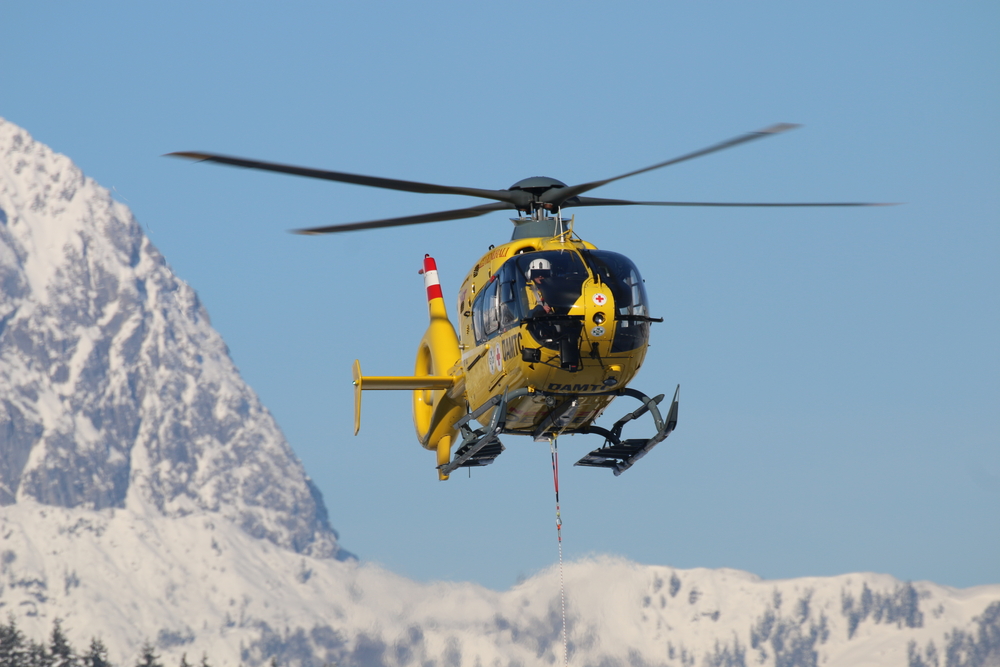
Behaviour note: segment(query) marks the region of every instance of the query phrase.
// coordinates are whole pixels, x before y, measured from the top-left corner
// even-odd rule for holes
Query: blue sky
[[[432,456],[414,441],[407,394],[366,394],[361,436],[352,437],[350,365],[357,356],[368,374],[408,373],[427,320],[419,267],[424,253],[436,256],[449,305],[462,276],[488,247],[510,238],[505,215],[319,238],[288,235],[285,230],[475,205],[474,199],[392,192],[164,159],[169,151],[200,150],[411,180],[499,189],[533,174],[580,182],[615,175],[778,122],[803,123],[796,131],[610,185],[594,196],[640,199],[744,201],[890,201],[904,206],[868,209],[576,209],[576,230],[595,245],[629,255],[644,273],[654,315],[663,316],[635,387],[654,395],[682,384],[680,423],[674,435],[623,476],[568,465],[601,442],[593,436],[561,439],[564,546],[570,559],[599,551],[676,567],[733,567],[776,578],[872,571],[963,586],[1000,582],[1000,88],[999,5],[986,1],[949,4],[927,2],[747,3],[355,3],[5,3],[1,9],[0,114],[74,161],[129,206],[178,274],[197,289],[243,374],[275,416],[322,492],[345,547],[414,579],[472,580],[500,589],[555,562],[554,506],[547,446],[512,437],[494,466],[438,483]]]

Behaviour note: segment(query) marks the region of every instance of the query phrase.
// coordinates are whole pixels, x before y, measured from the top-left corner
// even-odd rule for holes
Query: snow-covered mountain
[[[280,664],[381,666],[467,666],[563,664],[558,571],[549,569],[502,593],[467,583],[415,583],[374,566],[303,555],[253,537],[209,513],[172,517],[141,515],[127,509],[80,510],[24,502],[4,509],[0,517],[0,603],[20,616],[23,630],[44,639],[57,615],[75,645],[84,647],[91,636],[102,637],[118,664],[132,664],[144,639],[154,640],[167,665],[176,665],[184,652],[193,663],[205,652],[214,666],[259,665],[276,656]],[[1000,585],[958,590],[924,582],[908,584],[885,575],[865,574],[769,581],[736,570],[680,570],[604,557],[569,564],[565,570],[570,665],[706,667],[881,666],[979,667],[1000,664]]]
[[[174,276],[126,208],[64,158],[34,141],[24,130],[0,119],[0,616],[10,613],[29,636],[42,640],[57,617],[77,648],[100,636],[118,665],[132,664],[144,640],[152,640],[169,666],[186,653],[193,663],[205,652],[213,666],[259,665],[273,658],[290,665],[446,665],[471,666],[562,664],[559,573],[551,568],[502,593],[466,583],[417,583],[355,560],[340,549],[320,497],[272,419],[241,379],[193,290]],[[574,665],[770,666],[815,665],[898,665],[946,667],[1000,665],[1000,585],[961,590],[869,573],[771,582],[734,570],[679,570],[599,557],[566,566],[569,661]]]
[[[61,155],[34,141],[24,130],[0,118],[0,438],[4,439],[0,468],[0,506],[31,499],[48,505],[94,509],[126,508],[142,514],[175,517],[206,511],[220,514],[250,534],[302,553],[332,557],[340,551],[319,495],[272,418],[240,376],[193,289],[177,278],[144,234],[128,209]]]

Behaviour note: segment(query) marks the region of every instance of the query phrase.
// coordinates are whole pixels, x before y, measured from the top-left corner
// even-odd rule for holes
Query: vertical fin
[[[425,254],[423,268],[420,272],[423,276],[427,294],[429,315],[432,320],[438,318],[447,319],[447,315],[435,260],[429,254]]]
[[[354,436],[358,434],[360,429],[361,415],[362,385],[362,377],[359,360],[355,359],[352,369],[354,392]]]

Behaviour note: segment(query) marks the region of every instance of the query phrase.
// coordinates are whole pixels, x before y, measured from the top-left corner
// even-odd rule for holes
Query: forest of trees
[[[53,624],[53,628],[47,643],[39,643],[26,637],[17,626],[15,618],[11,614],[6,625],[0,625],[0,667],[118,667],[109,660],[107,648],[100,639],[92,638],[86,651],[81,653],[71,646],[63,631],[61,621],[57,618]],[[155,652],[152,643],[147,641],[143,646],[134,667],[166,667]],[[188,662],[185,655],[181,659],[178,667],[196,667]],[[203,655],[198,667],[211,667],[207,659],[207,655]]]

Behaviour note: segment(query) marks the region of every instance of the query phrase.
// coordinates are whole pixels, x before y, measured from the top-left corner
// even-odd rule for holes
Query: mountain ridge
[[[373,564],[303,555],[252,536],[208,511],[179,517],[139,514],[128,508],[95,510],[47,506],[30,501],[0,508],[0,613],[16,611],[27,635],[44,639],[57,616],[74,645],[83,646],[96,635],[108,646],[115,664],[132,664],[145,641],[152,641],[167,665],[206,652],[213,666],[262,665],[274,658],[283,664],[312,667],[323,665],[519,665],[560,663],[562,653],[559,570],[555,565],[502,592],[463,582],[413,582]],[[770,581],[740,570],[644,565],[609,556],[593,556],[564,566],[571,664],[687,666],[895,665],[982,666],[1000,658],[1000,584],[958,590],[928,582],[904,582],[888,575],[864,573]]]

